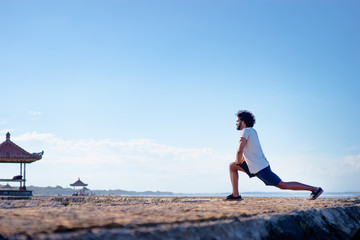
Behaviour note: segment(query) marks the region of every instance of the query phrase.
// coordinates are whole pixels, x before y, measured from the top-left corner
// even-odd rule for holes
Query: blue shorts
[[[273,172],[271,170],[270,166],[267,167],[259,171],[258,173],[254,174],[250,173],[248,166],[245,161],[241,164],[236,164],[238,165],[247,173],[250,178],[255,176],[257,177],[265,183],[265,185],[271,186],[275,186],[279,184],[281,181],[281,179]]]

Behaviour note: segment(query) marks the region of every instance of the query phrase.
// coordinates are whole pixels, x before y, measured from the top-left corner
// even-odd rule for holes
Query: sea
[[[310,196],[309,192],[303,191],[280,191],[278,192],[244,192],[240,193],[242,197],[290,197],[307,198]],[[319,198],[343,198],[356,197],[360,198],[360,192],[327,192],[325,190]],[[189,194],[184,193],[180,193],[176,194],[176,193],[172,196],[186,197],[184,196],[193,197],[225,197],[232,193],[187,193]]]

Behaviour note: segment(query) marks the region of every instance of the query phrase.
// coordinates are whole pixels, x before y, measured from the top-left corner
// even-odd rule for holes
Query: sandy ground
[[[312,201],[302,198],[247,198],[241,202],[225,201],[221,198],[199,197],[104,197],[93,196],[91,197],[33,197],[28,200],[0,200],[0,233],[5,235],[17,233],[29,235],[36,233],[48,233],[99,227],[104,228],[138,227],[151,225],[188,222],[197,222],[227,219],[233,217],[267,216],[277,214],[284,214],[295,211],[305,211],[311,209],[320,209],[347,206],[360,206],[359,197],[349,198],[322,198]]]

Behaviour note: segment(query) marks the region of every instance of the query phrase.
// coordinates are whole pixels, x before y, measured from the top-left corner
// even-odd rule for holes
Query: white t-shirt
[[[249,127],[241,130],[240,137],[244,137],[247,141],[243,151],[244,158],[248,166],[250,173],[255,174],[266,167],[270,165],[266,158],[262,150],[259,139],[257,133],[255,129],[251,127]]]

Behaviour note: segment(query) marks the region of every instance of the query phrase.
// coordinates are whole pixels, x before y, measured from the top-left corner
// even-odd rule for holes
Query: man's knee
[[[280,183],[274,187],[277,187],[281,189],[287,189],[286,183],[285,183],[281,181],[280,182]]]
[[[231,162],[229,165],[229,169],[232,170],[237,170],[236,167],[238,166],[236,162]]]

